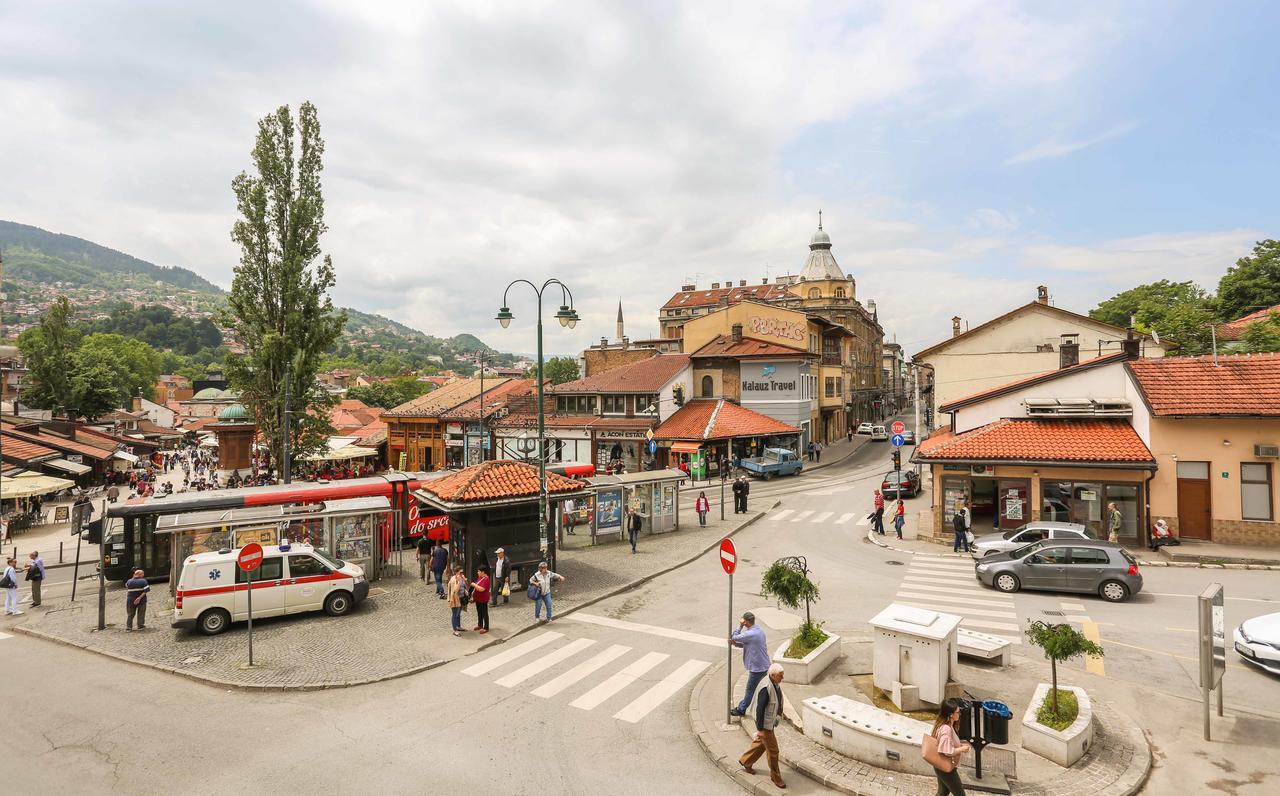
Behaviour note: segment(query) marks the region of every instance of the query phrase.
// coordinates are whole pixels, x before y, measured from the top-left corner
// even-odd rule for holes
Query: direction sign
[[[723,568],[727,574],[733,575],[736,568],[736,549],[731,539],[725,538],[720,545],[720,560]]]
[[[237,557],[237,564],[241,570],[248,572],[258,569],[262,562],[263,556],[263,549],[259,543],[250,543],[241,549]]]
[[[902,447],[905,443],[905,437],[900,433],[895,433],[891,438],[891,442],[894,447]]]
[[[891,426],[891,430],[893,434],[900,435],[904,433],[906,429],[905,424],[901,421],[894,421]]]

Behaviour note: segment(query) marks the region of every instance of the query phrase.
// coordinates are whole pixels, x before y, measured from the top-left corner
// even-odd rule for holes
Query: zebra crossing
[[[839,513],[832,511],[823,511],[787,509],[781,509],[768,513],[763,520],[769,522],[780,522],[787,521],[792,523],[805,522],[830,525],[846,525],[860,517],[865,519],[865,515],[858,512],[851,512]],[[859,520],[856,524],[866,524]]]
[[[560,632],[545,630],[509,648],[505,645],[476,663],[461,670],[462,675],[477,678],[492,678],[495,685],[507,689],[528,688],[529,695],[545,700],[564,698],[571,707],[585,711],[614,708],[613,719],[636,724],[681,690],[712,665],[709,661],[695,658],[680,660],[668,652],[640,651],[623,644],[598,645],[597,640],[585,637],[570,639]],[[711,637],[580,614],[574,614],[579,624],[613,627],[621,626],[651,635],[672,637],[699,643]],[[715,639],[717,647],[724,648],[723,639]]]
[[[1014,644],[1021,644],[1021,629],[1013,596],[982,587],[974,577],[974,565],[966,560],[938,556],[916,555],[909,564],[895,597],[895,602],[915,607],[954,614],[962,617],[961,626],[979,632],[1000,635]]]

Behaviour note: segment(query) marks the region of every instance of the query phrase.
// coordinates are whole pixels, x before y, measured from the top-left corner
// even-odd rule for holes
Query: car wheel
[[[353,606],[353,598],[348,592],[340,591],[329,594],[324,603],[324,609],[327,614],[331,616],[340,616],[350,612]]]
[[[197,621],[197,626],[200,632],[205,635],[216,635],[226,630],[230,623],[231,618],[229,613],[224,609],[208,609],[200,615]]]
[[[1110,602],[1121,602],[1129,598],[1129,590],[1127,586],[1120,581],[1110,580],[1101,584],[1099,588],[1099,593],[1102,598]]]
[[[772,480],[774,474],[771,472],[766,472],[763,477],[765,481],[769,481]]]
[[[997,575],[993,582],[995,587],[999,590],[1006,593],[1012,593],[1020,590],[1020,582],[1016,575],[1009,573],[1002,573]]]

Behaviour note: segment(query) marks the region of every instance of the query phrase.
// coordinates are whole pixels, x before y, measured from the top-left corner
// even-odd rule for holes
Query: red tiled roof
[[[687,354],[660,354],[640,361],[610,369],[584,378],[554,386],[548,391],[555,394],[576,393],[657,393],[681,371],[689,365],[690,359]]]
[[[354,436],[359,440],[364,440],[380,432],[387,432],[388,426],[383,420],[374,420],[361,428],[351,432],[350,436]]]
[[[1239,340],[1248,326],[1270,317],[1271,313],[1280,313],[1280,304],[1272,307],[1262,309],[1220,326],[1216,329],[1218,340],[1231,341]]]
[[[1184,357],[1136,360],[1126,364],[1146,403],[1156,416],[1213,416],[1280,417],[1280,354],[1256,354],[1252,355],[1220,355],[1215,366],[1214,357]]]
[[[454,474],[424,482],[420,488],[446,502],[457,503],[479,502],[539,495],[539,475],[536,467],[528,463],[509,460],[497,460],[486,462],[466,468]],[[578,491],[584,488],[582,483],[548,471],[546,475],[548,493],[552,494]]]
[[[770,301],[782,298],[799,298],[795,294],[791,294],[785,285],[763,285],[732,286],[711,290],[680,291],[663,305],[662,310],[682,308],[713,306],[719,303],[722,298],[726,298],[730,304],[738,303],[743,300],[752,299],[759,301]]]
[[[992,462],[1007,461],[1056,463],[1061,462],[1154,465],[1153,456],[1128,422],[1116,420],[1003,419],[957,435],[948,428],[929,437],[920,444],[913,458],[923,462],[938,461]]]
[[[939,408],[939,412],[949,412],[964,405],[1011,391],[1017,388],[1050,381],[1061,376],[1124,360],[1127,356],[1123,351],[1082,361],[1070,367],[1048,371],[956,399]]]
[[[111,459],[112,451],[103,449],[93,445],[77,441],[73,441],[60,437],[43,434],[30,434],[16,430],[12,424],[2,423],[0,428],[12,437],[30,442],[59,451],[77,453],[99,460]]]
[[[649,418],[641,416],[631,417],[604,417],[596,415],[553,415],[549,414],[544,417],[544,427],[549,428],[612,429],[644,430],[652,426],[652,422]],[[535,428],[537,423],[537,414],[522,414],[507,415],[498,425],[503,428]]]
[[[732,357],[736,358],[759,357],[798,356],[804,357],[811,356],[810,352],[803,349],[778,344],[750,337],[744,337],[736,343],[731,336],[719,335],[691,354],[692,357]]]
[[[28,462],[47,457],[56,457],[59,453],[53,449],[15,436],[11,437],[6,433],[2,448],[5,456],[9,456],[21,461]]]
[[[478,396],[480,392],[479,379],[462,379],[447,384],[391,409],[382,412],[381,417],[436,417],[445,412]],[[506,380],[500,379],[485,379],[486,391],[499,385]]]
[[[497,386],[490,388],[486,378],[486,386],[483,394],[486,421],[491,413],[506,403],[505,398],[510,394],[526,394],[536,387],[536,381],[532,379],[513,379],[503,382],[497,382]],[[481,398],[478,394],[476,397],[449,410],[441,415],[441,419],[454,421],[470,419],[479,420]]]
[[[718,400],[693,400],[682,407],[655,430],[655,438],[665,440],[703,440],[799,433],[800,429],[754,411],[722,399]]]

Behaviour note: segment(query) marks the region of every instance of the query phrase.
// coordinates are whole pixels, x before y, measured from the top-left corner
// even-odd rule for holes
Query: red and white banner
[[[416,501],[411,503],[409,513],[408,536],[415,537],[426,535],[428,539],[447,541],[449,537],[449,516],[445,514],[425,516],[420,516]]]

